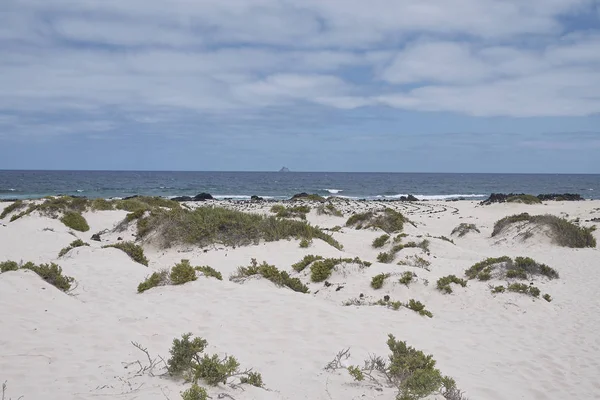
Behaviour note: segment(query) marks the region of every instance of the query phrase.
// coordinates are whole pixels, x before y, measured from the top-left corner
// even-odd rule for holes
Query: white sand
[[[27,270],[0,274],[0,381],[8,381],[7,399],[138,399],[176,399],[190,385],[164,377],[135,376],[135,367],[124,368],[123,363],[146,359],[130,342],[140,342],[154,355],[167,358],[172,339],[188,331],[209,340],[208,352],[235,355],[243,367],[252,367],[261,372],[268,390],[251,387],[241,390],[223,386],[208,389],[213,398],[224,392],[236,399],[395,399],[395,391],[363,383],[357,385],[346,372],[330,373],[322,369],[342,347],[351,347],[351,364],[359,364],[371,352],[387,357],[387,333],[433,355],[443,373],[454,377],[470,399],[510,400],[517,399],[600,399],[600,295],[600,252],[596,249],[567,249],[537,237],[524,243],[507,236],[504,242],[490,236],[494,222],[504,216],[522,212],[533,214],[550,213],[585,220],[600,216],[600,201],[554,202],[534,206],[511,204],[479,206],[473,201],[389,204],[403,211],[418,227],[407,226],[408,240],[420,241],[417,235],[447,236],[459,222],[475,223],[482,232],[454,239],[456,245],[430,237],[430,257],[418,249],[403,249],[392,264],[375,263],[368,269],[349,268],[330,277],[331,287],[310,283],[311,294],[306,295],[279,288],[264,279],[251,279],[241,284],[226,280],[238,266],[248,265],[251,258],[269,262],[308,282],[307,271],[297,275],[290,267],[305,255],[356,257],[375,262],[380,249],[373,249],[370,242],[383,232],[345,228],[333,236],[344,245],[343,253],[316,239],[309,249],[300,249],[297,241],[283,241],[233,249],[215,245],[207,251],[189,246],[164,250],[145,246],[150,268],[135,263],[118,249],[101,249],[102,245],[115,242],[118,236],[131,241],[131,231],[105,234],[102,243],[90,241],[91,233],[112,228],[126,215],[120,211],[85,213],[92,230],[86,233],[71,232],[59,221],[32,215],[9,223],[10,216],[0,221],[0,260],[57,262],[79,285],[70,296],[61,292]],[[554,268],[561,274],[558,280],[537,279],[535,285],[555,299],[552,303],[515,293],[492,295],[486,282],[470,281],[466,288],[454,287],[454,293],[446,296],[434,288],[437,278],[451,273],[462,277],[465,269],[489,256],[529,256]],[[223,273],[224,281],[205,278],[180,286],[158,287],[138,295],[136,286],[154,270],[170,267],[184,257],[196,265],[210,265]],[[362,293],[374,301],[388,294],[395,300],[406,301],[412,297],[423,302],[434,315],[431,320],[405,308],[395,311],[377,306],[342,306],[342,302]],[[352,211],[382,207],[378,202],[348,202],[338,206],[345,211],[345,218],[309,214],[310,222],[325,228],[343,224]],[[399,273],[414,270],[419,280],[408,288],[391,277],[380,291],[370,289],[371,277],[382,272]],[[398,260],[416,253],[431,261],[430,270],[395,265]],[[75,239],[74,234],[92,246],[76,248],[58,260],[58,251]],[[223,202],[225,206],[265,212],[269,207]]]

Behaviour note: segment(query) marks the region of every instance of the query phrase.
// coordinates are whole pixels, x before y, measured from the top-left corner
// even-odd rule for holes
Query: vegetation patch
[[[61,267],[54,263],[37,265],[31,262],[28,262],[24,264],[19,264],[14,261],[6,261],[1,263],[0,264],[0,272],[15,271],[21,269],[26,269],[34,272],[48,283],[54,286],[60,290],[66,292],[71,289],[71,285],[74,281],[74,278],[69,276],[63,275]]]
[[[349,258],[329,258],[316,261],[312,264],[310,268],[311,272],[311,282],[320,282],[324,281],[330,277],[335,267],[343,263],[352,264],[356,264],[362,267],[369,267],[371,263],[364,261],[357,257],[353,259]]]
[[[542,204],[541,200],[537,197],[532,195],[526,194],[519,194],[517,195],[511,195],[507,197],[506,202],[514,203],[533,204]]]
[[[209,266],[197,266],[196,265],[195,270],[200,272],[206,277],[212,277],[222,281],[222,276],[221,272],[220,272],[213,268]]]
[[[377,290],[382,288],[384,283],[386,279],[390,277],[390,274],[386,274],[382,273],[373,277],[371,281],[371,286],[372,288]]]
[[[530,279],[534,276],[544,276],[550,279],[555,279],[559,278],[558,272],[545,264],[539,263],[528,257],[517,257],[513,260],[507,256],[496,258],[489,258],[475,264],[464,272],[469,279],[477,279],[481,281],[486,281],[493,278],[500,279],[514,278],[517,279]]]
[[[60,220],[63,224],[70,228],[82,232],[87,232],[90,228],[85,218],[80,214],[76,212],[72,211],[67,211]]]
[[[331,203],[325,203],[327,204],[322,204],[318,206],[316,210],[318,215],[329,215],[339,217],[343,217],[343,213],[335,207],[335,205]]]
[[[403,272],[400,279],[399,280],[400,283],[405,285],[408,287],[410,283],[412,283],[414,279],[416,276],[417,275],[410,271],[406,271],[404,272]]]
[[[207,341],[201,338],[193,338],[191,333],[183,334],[181,339],[174,339],[170,352],[171,356],[167,361],[167,370],[170,375],[174,377],[181,378],[191,381],[193,385],[197,385],[200,380],[211,386],[216,386],[219,384],[227,384],[228,381],[235,378],[240,379],[240,384],[250,384],[259,387],[263,387],[262,377],[259,373],[255,372],[250,369],[244,370],[240,370],[240,365],[236,358],[232,356],[226,356],[222,358],[215,354],[211,356],[203,353],[208,344]],[[193,392],[202,394],[206,393],[192,386]]]
[[[139,284],[137,289],[138,293],[142,293],[145,291],[155,287],[168,285],[170,284],[169,273],[169,269],[163,269],[163,270],[152,273],[147,279]]]
[[[99,198],[91,201],[90,208],[91,210],[96,211],[106,211],[113,210],[114,208],[113,202],[110,201],[105,199]]]
[[[275,213],[276,218],[299,218],[306,221],[306,216],[311,210],[309,206],[303,205],[290,207],[286,207],[282,205],[273,205],[270,212]]]
[[[263,263],[259,265],[256,259],[253,258],[250,265],[246,267],[238,267],[237,272],[230,277],[230,281],[238,282],[248,277],[255,276],[260,276],[272,282],[276,285],[280,287],[284,286],[289,288],[294,291],[302,293],[308,293],[309,291],[308,287],[301,282],[299,278],[291,278],[287,272],[281,271],[274,266],[263,261]]]
[[[480,231],[476,226],[475,224],[463,223],[461,223],[456,227],[452,230],[451,235],[458,235],[458,237],[463,237],[470,232],[474,231],[472,232],[480,233]]]
[[[503,232],[506,228],[515,223],[520,222],[527,222],[534,226],[539,226],[548,228],[552,240],[559,246],[575,248],[596,247],[596,240],[592,234],[595,229],[593,226],[587,228],[578,226],[568,220],[551,215],[540,215],[532,216],[526,213],[516,215],[508,216],[496,222],[492,233],[492,237],[496,236]]]
[[[443,277],[439,278],[437,282],[437,289],[444,293],[449,294],[453,292],[451,285],[452,283],[461,285],[462,287],[466,287],[467,283],[464,279],[459,278],[454,275],[450,275]]]
[[[537,287],[521,283],[514,283],[507,286],[507,291],[525,294],[527,294],[533,297],[539,297],[540,293],[540,291]]]
[[[0,215],[0,219],[3,219],[8,215],[13,212],[18,211],[26,207],[26,206],[25,202],[21,200],[17,200],[3,209],[2,213]]]
[[[145,257],[144,252],[142,247],[132,242],[125,241],[110,245],[106,245],[101,248],[116,248],[124,252],[134,261],[147,266],[149,262],[147,258]]]
[[[306,255],[302,260],[292,265],[292,267],[295,271],[300,272],[301,272],[313,262],[318,260],[322,260],[323,258],[322,256],[314,255]]]
[[[77,247],[88,246],[89,246],[89,244],[79,239],[75,240],[76,241],[71,242],[69,246],[60,250],[58,257],[61,257],[66,254],[73,249]]]
[[[389,240],[390,236],[386,234],[384,234],[373,240],[372,247],[375,248],[380,248],[384,246],[387,242]]]
[[[299,246],[301,248],[307,248],[312,244],[312,240],[309,240],[305,238],[300,241]]]
[[[181,262],[172,267],[169,276],[170,280],[173,285],[180,285],[189,282],[197,280],[196,274],[196,270],[190,265],[189,260],[182,259]]]
[[[419,315],[424,316],[431,318],[433,317],[433,315],[430,311],[426,310],[425,305],[419,301],[412,299],[410,299],[408,303],[404,306],[407,308],[419,313]]]
[[[389,234],[403,230],[404,223],[408,221],[401,213],[387,207],[386,209],[379,213],[370,212],[355,214],[348,219],[345,226],[354,227],[357,229],[378,228]]]
[[[400,243],[393,246],[391,250],[387,252],[383,252],[377,255],[377,259],[379,262],[386,263],[391,263],[395,258],[397,253],[406,248],[421,248],[425,252],[429,253],[429,245],[430,243],[428,239],[423,239],[421,242],[417,243],[413,241],[409,242],[405,244]]]
[[[413,255],[411,256],[406,256],[404,260],[400,260],[397,264],[400,265],[411,266],[419,268],[422,268],[429,271],[429,267],[431,264],[431,262],[424,258],[418,255]]]
[[[337,249],[341,249],[342,245],[320,229],[312,226],[305,222],[255,214],[245,213],[220,207],[200,207],[194,210],[178,209],[151,211],[149,215],[139,219],[137,225],[139,238],[146,238],[151,237],[159,241],[161,245],[168,246],[178,243],[198,245],[202,247],[217,243],[232,246],[239,246],[253,244],[258,244],[261,239],[268,242],[291,238],[304,239],[310,240],[315,238],[323,240]]]
[[[325,371],[347,370],[350,376],[357,382],[367,381],[378,386],[384,386],[392,387],[398,390],[396,400],[418,400],[434,395],[439,395],[449,400],[466,400],[453,379],[447,376],[443,376],[439,370],[435,368],[436,362],[431,355],[427,355],[421,351],[409,346],[404,341],[397,341],[395,337],[389,334],[387,344],[391,354],[387,358],[371,355],[362,366],[355,365],[345,366],[346,360],[350,358],[349,348],[339,352],[334,359],[325,366]]]

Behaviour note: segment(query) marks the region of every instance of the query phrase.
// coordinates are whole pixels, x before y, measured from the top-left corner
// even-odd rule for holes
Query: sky
[[[294,171],[600,173],[600,0],[57,0],[2,0],[0,7],[0,169],[50,169],[269,171],[285,166]]]

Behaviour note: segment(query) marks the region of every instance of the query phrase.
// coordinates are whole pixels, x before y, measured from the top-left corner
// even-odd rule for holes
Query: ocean
[[[268,199],[286,199],[299,192],[315,193],[325,196],[333,195],[357,199],[392,199],[411,194],[422,200],[438,200],[458,198],[475,199],[484,199],[492,193],[525,193],[537,195],[543,193],[577,193],[587,199],[600,199],[600,175],[584,174],[472,174],[450,173],[351,173],[309,172],[193,172],[171,171],[32,171],[0,170],[0,199],[35,198],[59,194],[85,196],[92,198],[109,198],[142,195],[170,197],[187,195],[192,196],[202,192],[210,193],[216,198],[249,199],[253,194]]]

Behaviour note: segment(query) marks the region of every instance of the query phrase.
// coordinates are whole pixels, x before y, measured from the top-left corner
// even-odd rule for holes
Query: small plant
[[[302,260],[292,265],[292,267],[295,271],[300,272],[302,271],[309,265],[313,262],[318,260],[322,260],[323,258],[322,256],[308,255],[306,255]]]
[[[329,229],[332,232],[340,232],[342,229],[342,227],[338,225],[339,226],[335,226]]]
[[[90,228],[87,222],[83,216],[79,213],[72,211],[67,211],[60,220],[65,225],[70,228],[78,231],[85,232],[89,230]]]
[[[356,214],[350,217],[346,222],[346,226],[350,227],[353,226],[357,229],[370,228],[377,228],[382,230],[388,234],[401,231],[403,228],[404,223],[408,221],[402,214],[390,208],[386,208],[383,212],[378,213],[368,212]]]
[[[452,283],[461,285],[462,287],[466,287],[467,283],[464,279],[459,278],[454,275],[449,275],[438,279],[437,284],[437,289],[447,294],[453,293],[453,291],[450,285]]]
[[[278,270],[274,265],[270,265],[265,262],[259,265],[256,259],[252,258],[249,267],[239,267],[236,273],[231,276],[229,280],[236,282],[251,276],[258,275],[272,282],[278,286],[284,286],[296,292],[304,293],[308,293],[309,291],[308,287],[301,282],[299,278],[291,278],[287,272]]]
[[[62,268],[58,265],[54,263],[48,264],[44,264],[36,265],[30,262],[28,262],[21,266],[22,269],[27,269],[33,271],[48,283],[65,292],[69,291],[71,288],[71,284],[74,280],[74,278],[62,274]]]
[[[309,240],[305,238],[301,240],[299,246],[301,248],[308,248],[311,244],[312,241],[309,241]]]
[[[13,261],[6,261],[0,263],[0,272],[4,273],[5,272],[11,271],[15,271],[19,269],[19,266],[17,262]]]
[[[115,244],[102,246],[102,248],[116,248],[124,252],[133,260],[143,265],[148,266],[149,260],[145,257],[144,252],[142,247],[132,242],[126,242],[120,242]]]
[[[181,262],[172,267],[169,277],[172,284],[175,285],[180,285],[189,282],[197,280],[195,269],[190,265],[189,260],[182,259]]]
[[[410,299],[406,307],[418,313],[422,316],[426,316],[432,319],[433,315],[430,311],[429,311],[425,309],[425,305],[419,301],[413,300],[415,299]]]
[[[306,218],[306,214],[310,212],[310,207],[306,206],[306,205],[290,207],[286,207],[278,204],[279,205],[275,205],[271,208],[271,212],[276,214],[276,218],[299,218],[305,220]]]
[[[469,279],[473,279],[477,278],[480,273],[484,271],[484,276],[491,274],[492,269],[491,267],[497,264],[503,264],[512,262],[511,258],[506,256],[496,258],[487,258],[487,259],[477,263],[465,271],[465,273]],[[488,280],[484,278],[479,280]]]
[[[193,383],[191,387],[182,393],[182,399],[185,400],[208,400],[209,398],[207,393],[205,389],[199,386],[195,383]]]
[[[142,293],[145,291],[158,286],[162,286],[170,284],[169,277],[169,269],[165,269],[160,271],[152,273],[147,279],[139,284],[137,289],[138,293]]]
[[[492,289],[492,293],[504,293],[505,291],[505,287],[500,285],[501,286],[497,286]]]
[[[61,257],[66,254],[71,250],[77,247],[89,246],[89,244],[82,241],[83,240],[78,239],[72,242],[71,242],[69,246],[60,250],[58,257]]]
[[[387,242],[389,240],[390,236],[386,234],[384,234],[373,240],[372,247],[375,248],[380,248],[384,246]]]
[[[377,261],[383,263],[390,263],[393,261],[394,255],[392,252],[380,252],[377,257]]]
[[[213,268],[209,266],[197,266],[196,265],[195,270],[201,272],[204,276],[209,277],[213,277],[219,280],[223,280],[222,276],[221,272],[220,272]]]
[[[405,285],[408,287],[409,285],[413,280],[416,276],[413,272],[407,271],[402,274],[400,279],[399,281],[400,283]]]
[[[324,281],[330,277],[335,267],[340,264],[345,263],[352,263],[357,264],[362,267],[368,267],[372,264],[361,260],[357,257],[353,259],[349,258],[329,258],[321,260],[316,261],[312,264],[310,268],[311,272],[311,282],[320,282]]]
[[[365,378],[363,373],[359,367],[357,366],[349,366],[347,369],[349,373],[354,379],[356,381],[363,381]]]
[[[263,385],[262,377],[260,373],[252,372],[248,372],[247,376],[242,376],[240,379],[240,383],[244,384],[248,384],[257,387],[263,387],[264,383]]]
[[[461,223],[456,227],[452,230],[451,235],[458,234],[458,237],[463,237],[472,231],[479,233],[481,231],[477,228],[475,224]]]
[[[552,300],[551,296],[548,294],[544,294],[543,297],[543,299],[547,301],[547,302],[551,302]]]
[[[317,207],[317,214],[320,215],[330,215],[338,217],[343,217],[343,213],[336,208],[332,203],[328,203],[326,204],[322,204]]]
[[[25,202],[21,200],[17,200],[3,209],[2,213],[0,215],[0,219],[3,219],[13,211],[17,211],[21,209],[26,207],[26,206]]]
[[[542,204],[541,200],[537,197],[532,195],[524,194],[517,194],[519,195],[515,195],[509,196],[506,200],[506,202],[518,203],[529,204]]]
[[[382,273],[373,277],[371,283],[371,287],[374,289],[381,289],[383,286],[385,279],[386,279],[391,275]]]
[[[176,377],[179,377],[187,375],[198,360],[198,354],[203,352],[208,344],[207,341],[201,338],[193,338],[191,341],[192,333],[187,333],[182,335],[182,339],[174,339],[170,351],[171,356],[167,362],[168,367],[167,368],[169,374]]]
[[[515,283],[508,285],[507,290],[513,292],[521,293],[524,294],[528,294],[534,297],[539,297],[540,293],[540,291],[537,287],[524,284],[520,283]]]
[[[92,200],[91,205],[91,209],[97,211],[104,211],[113,210],[113,203],[110,201],[105,199],[100,198]]]

